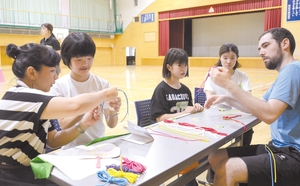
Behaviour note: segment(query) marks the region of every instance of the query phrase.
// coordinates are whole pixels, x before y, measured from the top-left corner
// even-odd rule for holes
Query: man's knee
[[[218,150],[210,154],[209,153],[208,160],[208,161],[213,170],[215,170],[219,163],[221,161],[228,158],[228,155],[226,149],[220,149],[222,150]]]

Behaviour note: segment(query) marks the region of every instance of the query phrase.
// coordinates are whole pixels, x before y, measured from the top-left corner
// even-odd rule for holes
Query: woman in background
[[[41,38],[40,44],[52,48],[58,52],[59,54],[60,52],[60,44],[53,33],[53,26],[49,23],[45,23],[41,25],[41,35],[45,37],[42,40]],[[56,69],[56,72],[58,76],[61,71],[61,68],[59,64]]]

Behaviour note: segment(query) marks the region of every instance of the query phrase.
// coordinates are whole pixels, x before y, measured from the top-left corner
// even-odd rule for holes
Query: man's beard
[[[278,49],[277,54],[279,54],[271,58],[269,58],[269,62],[267,63],[265,63],[266,68],[272,70],[276,69],[279,65],[281,65],[283,57],[283,55],[280,49]]]

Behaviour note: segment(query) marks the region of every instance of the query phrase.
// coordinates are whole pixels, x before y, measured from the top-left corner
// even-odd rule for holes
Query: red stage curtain
[[[165,56],[165,55],[169,49],[169,21],[160,21],[159,24],[159,56]]]
[[[213,5],[204,6],[184,9],[168,11],[163,12],[159,12],[159,18],[160,20],[172,18],[178,18],[183,17],[181,18],[185,19],[190,16],[205,15],[220,13],[227,13],[239,11],[249,10],[253,10],[253,11],[265,8],[272,7],[276,7],[281,6],[282,0],[247,0],[243,1],[228,3]],[[164,56],[168,50],[170,46],[169,40],[171,39],[172,44],[171,46],[181,48],[182,44],[177,42],[173,45],[173,41],[177,33],[182,33],[182,37],[178,37],[178,42],[183,36],[183,32],[179,31],[175,33],[174,32],[173,26],[170,30],[170,21],[159,21],[159,55]],[[277,8],[275,9],[265,10],[265,30],[272,28],[281,26],[281,8]],[[214,12],[208,12],[211,7],[214,9]]]
[[[182,19],[178,20],[171,20],[170,23],[170,48],[179,48],[183,49],[183,43],[184,37],[183,39],[184,25],[184,20]]]
[[[281,6],[281,1],[283,0],[246,0],[248,1],[243,1],[228,3],[213,5],[203,6],[191,8],[175,10],[170,11],[162,12],[159,13],[159,19],[174,18],[186,17],[191,16],[204,15],[220,13],[229,13],[235,11],[253,10],[271,7],[274,7]],[[214,12],[209,13],[209,9],[212,7],[214,10]]]
[[[265,20],[264,31],[266,31],[272,28],[279,27],[281,27],[281,8],[277,9],[275,9],[267,10],[265,12]]]

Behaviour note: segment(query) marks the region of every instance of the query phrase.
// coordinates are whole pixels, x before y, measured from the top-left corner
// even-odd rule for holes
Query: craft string
[[[204,81],[203,82],[200,86],[200,88],[197,92],[197,93],[194,97],[195,101],[198,95],[199,93],[200,95],[201,90],[202,90],[204,85],[208,78],[209,76],[210,78],[210,71],[212,68],[216,68],[218,66],[214,66],[210,67],[210,68],[206,76]]]
[[[141,176],[140,175],[129,172],[123,172],[122,167],[123,167],[122,165],[123,159],[123,155],[121,155],[121,160],[120,171],[118,171],[112,168],[110,168],[106,171],[112,176],[117,177],[123,177],[127,179],[130,183],[134,183],[136,181],[137,177]]]
[[[225,114],[230,115],[236,115],[233,113],[229,113],[225,112],[226,110],[225,109],[221,109],[219,108],[218,110]],[[233,109],[232,111],[234,111]],[[227,111],[228,111],[228,110],[227,109]]]
[[[123,165],[122,164],[122,169],[124,172],[130,172],[136,174],[140,174],[138,172]],[[118,171],[122,170],[120,168],[120,165],[117,165],[113,164],[111,165],[107,165],[106,167],[107,171],[109,168],[112,168]]]
[[[123,90],[119,89],[116,90],[123,92],[124,95],[126,99],[127,109],[126,113],[124,117],[121,121],[122,123],[126,117],[129,113],[129,108],[128,99],[126,94]],[[109,117],[110,116],[105,115],[104,111],[103,113],[103,109],[104,101],[101,105],[101,109],[100,109],[103,114],[106,118],[110,119],[115,116],[119,114],[120,113],[117,113]]]
[[[129,172],[118,171],[112,168],[109,168],[107,171],[110,175],[114,177],[118,177],[122,178],[122,177],[127,179],[129,181],[127,182],[134,183],[136,181],[137,177],[141,176],[140,175]]]
[[[124,186],[128,184],[128,180],[124,178],[115,178],[115,177],[110,175],[107,171],[103,170],[104,171],[98,171],[97,174],[98,179],[104,182],[105,182],[105,183],[101,185],[96,185],[99,186],[104,186],[110,183],[114,183],[120,185],[120,186]]]
[[[209,132],[223,136],[229,136],[225,133],[219,132],[216,130],[212,128],[206,127],[200,127],[192,124],[186,123],[176,122],[169,120],[164,120],[165,123],[172,123],[176,124],[175,123],[181,126],[185,126],[200,130],[204,130]]]
[[[122,163],[124,166],[129,168],[135,170],[135,171],[140,173],[146,171],[147,167],[138,162],[132,161],[124,157],[123,156],[123,161]]]
[[[168,132],[174,133],[180,135],[194,139],[200,140],[201,141],[208,142],[210,141],[206,139],[206,137],[199,135],[186,132],[177,130],[161,125],[157,126],[162,130],[164,130]],[[199,137],[203,138],[205,139],[199,139]],[[193,136],[197,136],[198,137],[193,137]]]
[[[226,120],[231,120],[235,122],[241,123],[244,127],[244,131],[246,131],[246,126],[243,122],[236,120],[235,120],[231,118],[239,117],[242,115],[237,115],[235,116],[230,117],[228,116],[223,116],[222,118]]]
[[[158,135],[171,138],[179,139],[185,141],[187,144],[189,140],[190,141],[200,141],[198,139],[196,140],[185,139],[180,137],[173,136],[159,131],[154,130],[151,128],[146,128],[153,131],[154,132],[156,133],[149,133],[153,135]]]

